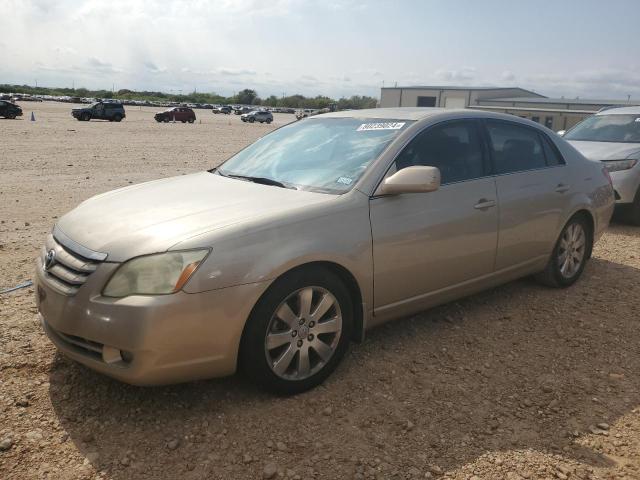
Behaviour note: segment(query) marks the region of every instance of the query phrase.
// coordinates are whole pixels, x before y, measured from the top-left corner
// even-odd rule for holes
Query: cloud
[[[248,69],[239,69],[222,67],[215,70],[215,73],[225,76],[235,76],[252,75],[256,75],[256,71]]]
[[[624,98],[628,95],[637,98],[640,94],[640,84],[637,80],[640,76],[640,70],[636,69],[604,69],[600,70],[591,70],[577,71],[570,74],[545,73],[530,75],[525,78],[526,83],[543,92],[558,96],[563,95],[569,98],[577,96],[596,98],[601,98],[605,92],[604,96],[614,96],[618,98]]]
[[[515,74],[512,72],[508,70],[504,71],[503,71],[501,75],[501,79],[504,81],[511,82],[515,80],[516,78]]]
[[[166,73],[168,69],[164,68],[159,68],[156,64],[149,60],[145,60],[144,62],[143,60],[143,65],[146,69],[149,72],[155,74]]]
[[[477,73],[475,68],[469,67],[464,67],[460,69],[440,69],[436,71],[436,77],[440,80],[450,82],[458,82],[465,83],[473,80],[477,77]]]
[[[94,56],[92,56],[87,59],[87,64],[89,69],[103,73],[120,73],[124,70],[114,67],[111,63],[103,61]]]

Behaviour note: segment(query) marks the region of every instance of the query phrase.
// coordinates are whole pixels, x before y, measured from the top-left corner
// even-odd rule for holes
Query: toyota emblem
[[[47,253],[44,260],[44,269],[47,271],[55,265],[56,261],[56,255],[55,250],[51,249]]]

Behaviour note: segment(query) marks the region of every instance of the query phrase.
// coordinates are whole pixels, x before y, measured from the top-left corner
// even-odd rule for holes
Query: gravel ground
[[[159,388],[133,388],[102,376],[59,356],[38,325],[32,287],[0,296],[0,479],[163,479],[356,478],[401,479],[640,478],[640,344],[638,290],[640,286],[640,229],[614,223],[595,249],[582,280],[568,290],[550,290],[525,279],[373,330],[363,344],[353,346],[341,366],[322,387],[292,398],[279,398],[260,392],[238,377]],[[273,126],[242,124],[237,116],[218,116],[199,110],[197,124],[156,124],[152,119],[153,109],[128,108],[123,123],[78,122],[69,117],[70,104],[24,104],[25,120],[0,120],[2,143],[0,162],[0,290],[31,278],[33,260],[56,218],[89,196],[124,185],[208,168],[274,127],[292,120],[290,115],[277,115]],[[27,121],[33,109],[37,122]]]

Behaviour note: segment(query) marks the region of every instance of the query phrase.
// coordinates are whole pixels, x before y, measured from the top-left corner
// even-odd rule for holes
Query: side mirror
[[[564,130],[560,130],[556,132],[557,134],[557,135],[561,136],[565,136],[563,135],[567,132]]]
[[[439,168],[431,166],[412,166],[400,170],[385,179],[376,191],[376,195],[394,195],[408,193],[424,193],[434,191],[440,187],[441,177]]]

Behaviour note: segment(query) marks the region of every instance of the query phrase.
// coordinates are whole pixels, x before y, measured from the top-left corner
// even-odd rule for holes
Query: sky
[[[297,94],[340,96],[363,95],[379,96],[382,85],[440,85],[517,86],[550,96],[573,98],[640,99],[640,0],[390,0],[0,0],[0,83],[109,89],[157,90],[176,93],[198,91],[230,95],[244,88],[254,88],[261,97]]]

